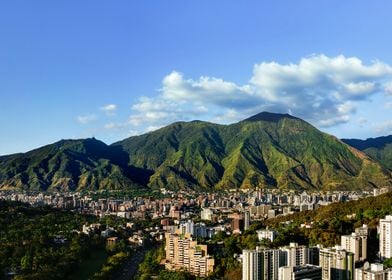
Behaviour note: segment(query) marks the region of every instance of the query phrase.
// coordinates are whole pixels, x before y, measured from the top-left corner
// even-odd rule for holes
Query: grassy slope
[[[29,152],[25,154],[18,154],[13,156],[3,157],[0,161],[0,188],[23,188],[27,187],[31,190],[48,189],[66,190],[89,189],[118,189],[135,184],[121,165],[122,157],[117,153],[112,151],[106,144],[94,139],[87,139],[83,140],[63,140],[58,142]]]
[[[357,189],[366,187],[390,185],[390,175],[376,163],[360,153],[350,148],[334,137],[323,133],[319,131],[304,121],[291,117],[278,116],[271,121],[263,116],[250,119],[231,125],[225,126],[202,122],[176,123],[151,133],[140,136],[132,137],[113,145],[121,148],[129,154],[130,164],[155,171],[150,181],[150,187],[196,187],[201,186],[210,188],[253,187],[257,186],[266,187],[292,188]]]
[[[370,138],[366,140],[352,139],[343,139],[344,142],[354,147],[355,148],[364,152],[372,158],[379,161],[382,165],[392,171],[392,135],[389,136],[385,136],[376,138]]]

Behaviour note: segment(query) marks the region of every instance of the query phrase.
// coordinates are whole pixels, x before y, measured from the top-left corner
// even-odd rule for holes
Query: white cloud
[[[280,113],[289,113],[306,120],[320,127],[329,127],[348,122],[360,103],[370,101],[374,95],[381,93],[392,94],[392,67],[377,60],[367,64],[355,57],[314,55],[300,59],[299,63],[283,64],[275,62],[263,62],[255,65],[248,83],[241,85],[219,78],[203,76],[196,79],[186,78],[181,72],[173,71],[162,79],[162,86],[155,98],[141,97],[137,103],[132,106],[132,113],[127,122],[130,126],[148,129],[157,128],[175,121],[184,120],[201,119],[223,123],[234,122],[262,111],[268,111]]]
[[[117,105],[115,104],[110,104],[106,105],[100,108],[101,110],[105,112],[105,114],[111,116],[109,115],[114,115],[117,109]]]
[[[385,135],[391,135],[392,133],[392,120],[388,120],[378,124],[374,125],[375,131],[380,134]]]
[[[184,79],[181,73],[174,71],[163,79],[162,98],[168,100],[172,100],[178,102],[194,102],[202,104],[206,102],[210,105],[213,105],[226,107],[233,106],[240,107],[242,106],[247,107],[252,100],[253,91],[249,85],[242,86],[238,86],[234,83],[225,81],[221,79],[202,76],[198,80]]]
[[[104,125],[104,128],[110,130],[119,130],[123,129],[123,128],[128,126],[128,124],[126,123],[118,123],[110,122],[112,123],[108,123]]]
[[[139,135],[139,132],[136,130],[129,130],[127,134],[127,138],[128,137]]]
[[[384,89],[386,93],[386,94],[391,95],[392,95],[392,82],[390,82],[386,84]]]
[[[362,117],[361,116],[358,120],[358,123],[361,125],[366,124],[368,121],[366,118]]]
[[[77,121],[82,124],[87,124],[93,122],[98,119],[97,118],[96,115],[92,114],[87,114],[83,115],[77,116]]]

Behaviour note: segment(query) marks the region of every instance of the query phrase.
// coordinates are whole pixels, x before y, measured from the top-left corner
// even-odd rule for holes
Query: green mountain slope
[[[237,123],[229,125],[221,125],[199,121],[175,123],[153,132],[129,138],[109,146],[95,139],[71,140],[63,140],[26,153],[0,157],[0,189],[15,188],[37,190],[128,189],[149,187],[155,189],[164,187],[172,189],[187,188],[217,189],[222,188],[247,188],[252,187],[292,189],[359,189],[392,185],[391,172],[363,153],[349,146],[332,136],[321,132],[302,120],[291,116],[264,112]]]
[[[386,136],[374,138],[370,138],[365,140],[353,139],[342,139],[342,141],[351,146],[366,153],[368,155],[374,159],[379,161],[382,165],[392,171],[392,135],[388,135],[390,136]]]
[[[291,116],[264,112],[233,125],[219,125],[200,121],[186,122],[179,122],[150,133],[129,138],[111,145],[129,154],[129,165],[153,172],[148,185],[153,188],[166,187],[172,188],[199,187],[213,188],[264,187],[317,189],[360,189],[370,187],[391,185],[391,174],[377,163],[362,153],[346,145],[334,137],[321,132],[306,122]]]
[[[129,186],[141,187],[133,179],[128,166],[122,164],[127,160],[127,156],[116,151],[102,142],[94,139],[86,139],[82,140],[63,140],[23,154],[18,154],[0,157],[0,189],[14,188],[36,190],[69,190],[92,189],[114,189],[125,188]]]

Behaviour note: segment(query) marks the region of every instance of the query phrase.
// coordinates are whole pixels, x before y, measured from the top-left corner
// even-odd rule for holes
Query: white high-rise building
[[[243,255],[242,280],[278,280],[278,272],[280,260],[280,254],[279,250],[269,249],[264,249],[256,248],[256,250],[243,250]]]
[[[307,247],[303,245],[298,245],[298,243],[290,243],[290,246],[281,247],[279,248],[280,252],[281,264],[287,266],[291,267],[305,265],[309,264],[318,265],[319,263],[319,247]]]
[[[284,254],[287,260],[286,265],[292,267],[297,266],[304,265],[308,263],[308,248],[305,246],[300,246],[296,243],[290,243],[290,245],[285,247],[280,248],[280,249]]]
[[[392,268],[386,269],[384,269],[383,264],[379,264],[379,263],[375,264],[371,264],[365,263],[364,267],[355,269],[355,279],[358,280],[388,280],[392,279]]]
[[[354,262],[366,260],[367,256],[367,235],[362,235],[357,233],[353,233],[350,235],[342,235],[341,238],[341,245],[342,249],[343,249],[354,254]]]
[[[320,249],[320,265],[322,269],[322,280],[354,280],[354,260],[353,253],[344,250],[339,246],[337,246],[333,248],[324,248]]]
[[[203,208],[201,211],[201,220],[206,220],[211,221],[212,219],[213,211],[211,209],[207,208]]]
[[[384,219],[380,219],[379,226],[379,235],[380,239],[379,243],[380,257],[383,259],[392,257],[392,215],[387,215]]]

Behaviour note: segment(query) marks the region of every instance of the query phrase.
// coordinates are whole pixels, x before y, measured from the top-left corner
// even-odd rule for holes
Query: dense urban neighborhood
[[[2,241],[0,246],[2,279],[56,279],[60,278],[79,279],[148,279],[152,278],[165,279],[190,279],[194,277],[214,279],[347,279],[388,279],[392,273],[391,231],[392,227],[392,193],[386,188],[365,192],[305,192],[269,190],[238,190],[209,193],[173,191],[162,189],[160,193],[147,196],[129,197],[123,192],[61,193],[6,191],[0,192],[1,220],[3,226],[0,230]],[[368,278],[378,274],[385,278]],[[333,210],[334,216],[327,216]]]

